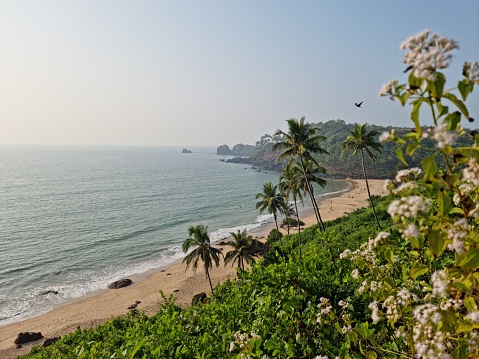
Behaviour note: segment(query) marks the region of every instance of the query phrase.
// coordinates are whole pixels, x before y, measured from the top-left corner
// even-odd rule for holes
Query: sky
[[[348,123],[365,123],[388,126],[410,126],[410,106],[403,107],[378,94],[382,84],[392,79],[406,80],[399,43],[426,28],[459,42],[460,50],[454,52],[453,64],[444,71],[452,88],[459,78],[464,61],[479,61],[479,0],[413,0],[394,1],[378,0],[349,1],[323,0],[157,0],[153,1],[141,0],[0,0],[0,144],[168,146],[208,146],[254,144],[264,134],[272,134],[278,129],[287,130],[286,119],[305,117],[307,122],[324,122],[338,118]],[[471,115],[479,120],[479,88],[468,99]],[[361,101],[363,105],[358,109],[353,103]]]

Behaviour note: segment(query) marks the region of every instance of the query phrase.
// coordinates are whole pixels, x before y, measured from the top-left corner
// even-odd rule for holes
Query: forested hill
[[[330,155],[316,155],[319,164],[325,168],[327,173],[324,177],[339,178],[362,178],[360,154],[354,156],[350,153],[341,156],[343,142],[354,128],[354,124],[348,124],[341,120],[331,120],[327,122],[312,123],[319,129],[319,133],[327,139],[320,144]],[[411,157],[406,157],[409,166],[404,165],[396,156],[397,145],[393,143],[382,143],[383,147],[382,154],[377,154],[377,159],[374,163],[366,157],[367,172],[369,177],[383,179],[393,177],[398,170],[408,167],[420,167],[420,160],[426,156],[425,151],[419,150]],[[278,162],[279,152],[273,152],[272,148],[275,143],[283,139],[279,136],[265,134],[256,144],[254,153],[248,158],[234,158],[225,162],[246,163],[265,169],[281,171],[286,162]],[[401,127],[389,127],[370,125],[368,131],[375,130],[381,133],[394,129],[400,135],[410,132],[411,128]],[[456,141],[455,146],[461,147],[474,143],[470,137],[463,136]],[[426,147],[434,147],[433,141],[425,138],[422,143]],[[437,158],[438,165],[443,165],[442,158]],[[286,125],[283,131],[287,131]]]

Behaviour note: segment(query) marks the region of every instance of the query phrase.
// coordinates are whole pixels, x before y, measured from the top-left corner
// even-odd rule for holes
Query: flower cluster
[[[446,147],[446,146],[450,146],[454,143],[456,135],[454,132],[448,130],[448,126],[447,123],[443,123],[431,129],[429,129],[422,134],[424,138],[428,137],[433,139],[437,144],[437,148],[442,149]]]
[[[464,245],[464,241],[467,237],[469,233],[468,228],[469,230],[469,224],[465,218],[460,218],[462,219],[456,221],[449,229],[447,233],[448,238],[452,240],[452,243],[448,244],[448,249],[456,252],[460,254],[465,252]]]
[[[238,330],[234,335],[234,341],[231,342],[229,348],[229,352],[233,352],[237,347],[241,350],[248,349],[251,341],[252,341],[257,339],[261,337],[254,332],[251,332],[250,336],[248,333],[247,333],[242,333]],[[244,356],[242,353],[242,358],[248,358],[248,356]]]
[[[468,166],[463,169],[463,180],[472,184],[476,187],[479,187],[479,162],[473,157],[471,157],[468,163]]]
[[[464,65],[464,72],[463,70],[464,75],[469,81],[474,83],[479,84],[479,65],[478,61],[473,64],[469,63],[471,62],[466,62]]]
[[[429,30],[425,30],[420,33],[411,37],[402,43],[399,47],[403,50],[411,50],[403,56],[403,62],[412,68],[416,77],[432,81],[436,80],[436,70],[447,68],[452,58],[450,51],[459,47],[456,41],[442,37],[436,34],[431,34]]]
[[[388,212],[395,221],[400,217],[409,218],[416,218],[419,213],[426,213],[431,204],[429,199],[424,200],[421,196],[413,195],[414,196],[403,197],[399,200],[392,201],[388,208]]]
[[[320,324],[321,324],[323,315],[329,315],[332,309],[329,299],[322,297],[320,298],[320,302],[317,306],[320,310],[320,311],[317,315],[317,323]]]
[[[383,84],[378,94],[379,98],[381,96],[389,96],[391,100],[394,100],[394,92],[393,92],[396,87],[398,83],[398,80],[391,80],[384,84]],[[385,139],[381,140],[381,136],[379,140],[382,141]]]
[[[423,359],[427,359],[440,358],[447,359],[451,358],[447,350],[453,347],[452,343],[446,339],[452,334],[440,330],[438,325],[441,321],[442,317],[437,306],[430,303],[427,303],[416,307],[413,311],[413,315],[416,320],[413,330],[413,339],[415,343],[416,357]]]

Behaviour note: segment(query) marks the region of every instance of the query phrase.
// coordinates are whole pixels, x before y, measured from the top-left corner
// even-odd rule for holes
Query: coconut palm
[[[308,160],[312,161],[314,165],[319,168],[321,167],[318,163],[312,156],[314,154],[330,154],[321,147],[319,142],[325,139],[325,137],[318,134],[318,129],[313,127],[310,123],[305,123],[305,118],[303,117],[299,121],[294,118],[287,120],[288,126],[288,133],[286,133],[281,130],[277,130],[275,135],[282,135],[284,140],[273,145],[273,150],[281,150],[282,152],[279,157],[279,159],[289,158],[288,167],[297,157],[305,179],[307,175],[305,171],[305,161]],[[318,224],[324,232],[324,225],[321,218],[318,207],[314,198],[314,194],[309,181],[305,181],[315,213]]]
[[[302,223],[299,218],[299,213],[297,205],[297,201],[299,200],[303,203],[302,187],[303,189],[302,174],[301,169],[297,166],[292,165],[285,168],[280,175],[279,179],[280,181],[279,185],[281,192],[285,197],[286,201],[288,201],[290,196],[292,196],[294,205],[294,213],[296,214],[297,220],[295,221],[298,228],[298,242],[300,250],[300,258],[301,256],[301,237],[300,233],[301,223]],[[282,223],[284,224],[286,220],[288,235],[291,222],[288,217]]]
[[[368,181],[365,165],[365,158],[364,151],[374,163],[376,159],[376,156],[373,152],[373,150],[379,153],[382,153],[382,146],[376,139],[380,132],[373,130],[367,132],[367,124],[362,125],[356,124],[353,131],[349,131],[349,135],[342,144],[343,150],[341,156],[342,156],[349,151],[353,151],[352,155],[361,154],[361,160],[362,168],[366,184],[369,199],[376,219],[379,230],[381,230],[381,226],[371,197]]]
[[[224,262],[226,266],[231,261],[233,266],[236,261],[238,266],[244,273],[245,269],[244,261],[248,264],[254,264],[256,255],[257,244],[251,235],[249,237],[245,229],[242,232],[239,229],[237,233],[230,232],[234,239],[225,243],[233,248],[225,256]]]
[[[221,252],[219,249],[215,248],[210,245],[210,239],[207,230],[208,226],[200,225],[192,226],[188,229],[189,237],[184,242],[182,246],[183,252],[188,252],[191,248],[197,246],[183,259],[183,263],[186,262],[188,268],[191,264],[195,273],[198,266],[199,261],[202,261],[205,270],[206,276],[209,282],[212,293],[213,293],[213,288],[210,275],[210,270],[213,266],[213,262],[218,267],[219,265]]]
[[[282,213],[285,207],[285,202],[284,198],[277,190],[278,186],[273,184],[272,182],[268,182],[263,185],[263,192],[257,194],[255,199],[260,199],[260,201],[256,203],[256,209],[260,208],[260,213],[262,213],[266,210],[271,214],[273,214],[274,220],[276,225],[276,229],[279,231],[277,220],[277,213]]]

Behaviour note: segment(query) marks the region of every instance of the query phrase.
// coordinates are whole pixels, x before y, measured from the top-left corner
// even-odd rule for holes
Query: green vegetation
[[[446,77],[438,70],[446,68],[451,58],[450,51],[457,48],[456,42],[425,31],[405,41],[400,48],[410,51],[404,58],[410,72],[407,82],[401,85],[396,79],[384,85],[380,93],[404,105],[411,102],[413,129],[400,132],[393,129],[381,136],[381,140],[396,144],[395,154],[405,167],[417,162],[421,166],[399,171],[386,183],[391,195],[382,198],[369,196],[375,207],[359,209],[348,216],[307,228],[302,232],[282,236],[275,228],[268,238],[269,249],[250,271],[237,270],[239,279],[217,286],[214,297],[185,309],[178,307],[172,298],[164,298],[158,313],[149,318],[136,311],[123,318],[114,319],[95,329],[79,330],[44,349],[35,348],[23,358],[311,358],[319,359],[434,358],[479,358],[479,132],[468,133],[460,124],[463,119],[473,121],[464,102],[479,82],[479,63],[465,63],[462,78],[452,90],[445,90]],[[297,177],[290,165],[282,175],[282,195],[305,192],[311,193],[306,161],[310,161],[317,170],[323,162],[312,155],[319,139],[314,125],[291,119],[288,123],[290,131],[265,142],[264,146],[283,150],[278,155],[296,164]],[[276,185],[268,183],[259,207],[276,212],[268,201],[277,198]],[[363,149],[356,140],[363,137],[357,132],[355,142],[344,137],[334,141],[343,149]],[[419,115],[421,106],[430,107],[433,125],[429,128],[421,126]],[[208,242],[205,228],[199,228],[204,242]],[[387,161],[391,160],[388,147],[384,146]],[[367,133],[365,126],[355,126],[356,130]],[[384,229],[378,234],[376,226]]]
[[[251,271],[238,272],[241,281],[230,281],[215,288],[215,294],[204,304],[199,303],[185,309],[177,306],[172,298],[166,298],[155,315],[148,317],[137,311],[133,311],[126,316],[109,321],[95,329],[77,330],[49,347],[33,349],[25,358],[240,358],[240,353],[251,354],[253,358],[260,358],[264,355],[280,358],[296,357],[313,357],[322,353],[337,355],[346,351],[347,346],[356,347],[334,326],[321,327],[317,323],[317,305],[321,297],[334,298],[333,303],[336,309],[340,300],[347,300],[351,302],[354,318],[359,321],[368,321],[367,301],[354,294],[355,285],[350,275],[352,263],[338,260],[339,253],[348,248],[357,248],[370,236],[375,236],[375,219],[371,209],[366,208],[357,210],[349,216],[325,223],[325,232],[319,232],[317,226],[309,227],[302,232],[303,244],[303,258],[299,260],[297,234],[285,235],[282,249],[284,256],[278,254],[280,247],[279,242],[273,243],[267,255],[254,266]],[[391,198],[383,198],[377,202],[378,213],[385,228],[392,223],[385,210]],[[358,342],[367,347],[370,340],[365,333]],[[322,238],[337,260],[331,261],[331,252],[321,245]],[[240,348],[242,342],[246,345]]]

